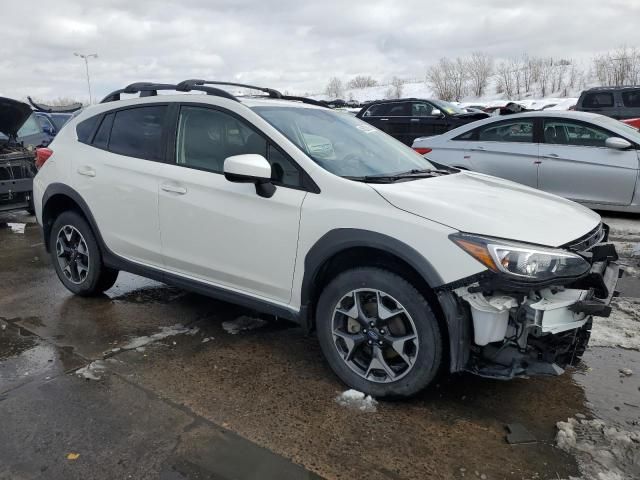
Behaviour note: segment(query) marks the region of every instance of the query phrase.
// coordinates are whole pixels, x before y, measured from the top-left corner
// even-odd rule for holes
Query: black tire
[[[118,276],[118,271],[107,267],[102,262],[102,255],[94,234],[87,222],[81,215],[74,211],[65,211],[56,218],[52,226],[49,242],[52,262],[59,278],[66,288],[75,294],[81,296],[90,296],[99,295],[113,286]],[[56,247],[58,236],[64,227],[72,227],[80,233],[85,242],[88,253],[88,270],[85,277],[76,283],[68,278],[63,272],[63,268],[60,264]]]
[[[32,191],[28,202],[27,212],[31,215],[35,215],[35,208],[33,196],[33,192]]]
[[[319,342],[325,356],[331,368],[342,381],[352,388],[379,398],[402,398],[414,395],[429,385],[438,374],[442,359],[442,337],[439,324],[427,301],[414,286],[397,274],[378,268],[364,267],[346,271],[339,275],[326,286],[319,299],[316,310],[316,325]],[[418,346],[411,369],[402,377],[395,381],[381,383],[367,379],[353,370],[345,361],[334,340],[333,329],[333,319],[334,311],[340,301],[350,292],[359,289],[369,289],[378,290],[392,297],[407,311],[415,327]]]

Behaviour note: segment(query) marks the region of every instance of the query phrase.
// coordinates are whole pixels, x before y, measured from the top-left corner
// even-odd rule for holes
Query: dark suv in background
[[[450,103],[439,100],[429,100],[412,98],[393,100],[384,100],[372,102],[366,105],[358,112],[357,117],[387,133],[407,145],[411,146],[415,138],[438,135],[460,126],[490,116],[485,113],[469,112]]]
[[[574,110],[600,114],[617,119],[627,119],[640,117],[640,86],[624,86],[622,87],[601,87],[593,88],[583,91]]]

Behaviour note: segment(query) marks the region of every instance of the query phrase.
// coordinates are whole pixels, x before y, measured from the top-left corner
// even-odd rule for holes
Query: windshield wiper
[[[436,177],[448,173],[440,170],[428,169],[412,169],[412,170],[395,174],[388,174],[370,175],[359,177],[346,177],[352,179],[372,183],[390,183],[404,179],[415,179]]]

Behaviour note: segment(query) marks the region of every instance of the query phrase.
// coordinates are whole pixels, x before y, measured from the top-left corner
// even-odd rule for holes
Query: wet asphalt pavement
[[[57,280],[33,217],[20,214],[0,214],[0,479],[150,478],[171,479],[297,479],[328,478],[409,479],[418,478],[557,479],[579,474],[575,459],[555,446],[556,423],[578,414],[597,416],[619,426],[640,421],[640,374],[622,380],[618,370],[625,367],[640,373],[640,351],[593,347],[586,353],[583,365],[562,377],[497,382],[461,374],[447,379],[409,402],[380,402],[376,412],[362,412],[337,405],[335,397],[346,389],[325,365],[315,337],[306,337],[295,325],[267,317],[263,327],[231,336],[221,324],[252,312],[121,272],[116,286],[98,299],[72,296]],[[534,444],[512,446],[505,442],[505,424],[520,423],[538,440]],[[188,332],[160,338],[139,348],[141,338],[167,331],[168,327]],[[640,291],[640,281],[633,276],[622,283],[629,296]],[[15,233],[2,222],[27,222],[25,233]],[[88,380],[76,372],[89,364],[97,380]]]

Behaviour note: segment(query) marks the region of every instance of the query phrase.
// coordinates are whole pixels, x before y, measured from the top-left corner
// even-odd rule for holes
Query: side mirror
[[[605,142],[606,147],[619,150],[624,150],[632,147],[632,144],[627,140],[623,138],[619,137],[608,137]]]
[[[271,182],[271,177],[272,171],[271,166],[268,162],[262,155],[254,154],[243,154],[229,157],[225,159],[223,168],[225,177],[228,181],[238,183],[251,183],[255,184],[257,194],[264,197],[269,198],[275,193],[276,188]]]
[[[431,113],[431,116],[438,117],[442,117],[443,115],[441,110],[439,109],[433,109]]]

